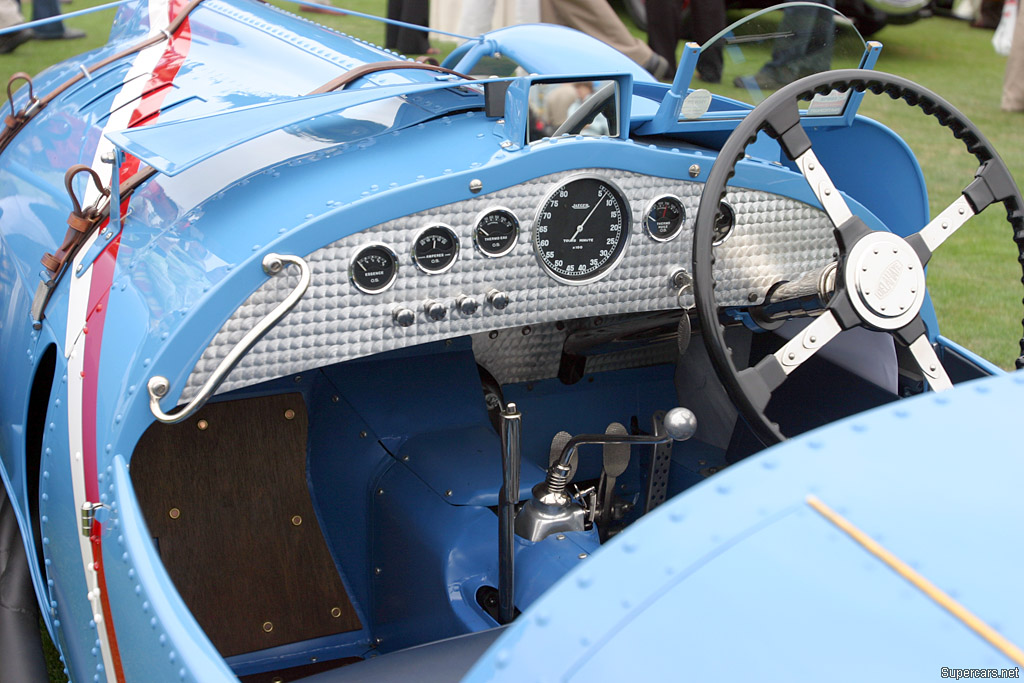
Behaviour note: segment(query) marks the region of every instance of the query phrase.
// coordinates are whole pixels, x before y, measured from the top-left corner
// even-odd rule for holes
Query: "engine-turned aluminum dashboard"
[[[297,306],[248,353],[218,390],[223,392],[321,366],[436,340],[584,318],[666,310],[692,305],[692,295],[673,286],[672,275],[681,268],[690,269],[692,234],[702,183],[598,168],[548,175],[509,188],[391,220],[343,238],[306,256],[312,271],[312,285]],[[717,248],[718,296],[723,304],[745,305],[763,298],[769,286],[827,263],[835,249],[831,223],[821,210],[791,199],[758,191],[731,189],[725,199],[735,211],[735,228]],[[629,239],[620,260],[596,281],[569,284],[555,280],[541,265],[532,237],[538,211],[555,187],[581,174],[607,179],[621,190],[629,207]],[[235,343],[294,287],[294,276],[270,278],[238,308],[214,338],[191,373],[182,400],[192,396]],[[481,215],[498,206],[513,212],[518,220],[521,234],[513,249],[497,258],[474,249],[474,230]],[[428,273],[413,264],[414,243],[428,225],[449,225],[459,242],[455,261],[441,273]],[[397,258],[397,274],[384,290],[371,294],[356,287],[351,274],[354,260],[368,244],[384,245]],[[680,199],[686,216],[676,236],[666,241],[653,238],[643,223],[653,201],[667,194]]]

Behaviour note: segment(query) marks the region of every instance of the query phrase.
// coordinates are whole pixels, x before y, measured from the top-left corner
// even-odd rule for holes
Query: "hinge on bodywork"
[[[107,508],[106,504],[86,501],[82,506],[81,511],[81,530],[83,537],[91,537],[93,524],[96,520],[97,514],[97,510]]]

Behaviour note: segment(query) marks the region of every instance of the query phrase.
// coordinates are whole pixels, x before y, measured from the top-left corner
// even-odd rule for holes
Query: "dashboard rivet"
[[[472,179],[469,184],[469,190],[474,194],[478,193],[482,190],[483,186],[482,181],[478,179]]]
[[[361,438],[365,438],[367,437],[367,433],[364,429],[359,432],[359,437]],[[379,493],[383,492],[382,488],[380,491],[379,489]]]
[[[513,143],[509,140],[505,140],[500,143],[501,147],[505,149],[512,147]]]
[[[588,557],[588,553],[580,553],[578,556],[580,560],[585,559]]]
[[[756,293],[754,292],[750,292],[747,296],[748,302],[752,303],[757,301],[758,297]]]
[[[495,339],[499,336],[499,332],[496,330],[492,330],[489,334],[489,339]]]
[[[284,418],[287,420],[292,420],[294,419],[296,414],[294,410],[292,409],[287,409],[284,413]]]
[[[690,176],[694,178],[698,177],[701,172],[701,168],[699,164],[692,164],[688,170]]]
[[[451,497],[453,494],[453,490],[451,489],[447,489],[445,492],[445,496],[447,497]]]
[[[529,326],[525,326],[522,330],[522,335],[525,336],[529,336],[532,332],[532,328]]]
[[[209,425],[208,421],[204,419],[200,419],[197,423],[197,428],[202,431],[208,429]]]

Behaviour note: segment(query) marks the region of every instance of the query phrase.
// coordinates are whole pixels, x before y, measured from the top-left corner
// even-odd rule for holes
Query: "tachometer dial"
[[[474,242],[478,250],[487,257],[499,257],[510,253],[518,243],[519,231],[519,221],[511,211],[503,208],[495,208],[489,210],[478,218],[474,231]]]
[[[664,195],[651,202],[645,215],[644,227],[649,236],[656,241],[670,241],[678,235],[686,219],[685,208],[679,198],[673,195]]]
[[[560,186],[550,193],[538,212],[534,225],[533,238],[535,250],[542,267],[556,280],[569,284],[578,284],[595,281],[610,272],[623,256],[629,237],[631,218],[629,206],[621,191],[611,182],[595,176],[579,176]]]
[[[430,274],[437,274],[445,272],[451,268],[457,259],[460,246],[456,235],[452,229],[444,225],[432,225],[421,231],[413,243],[412,256],[413,261],[420,270]]]
[[[353,285],[363,292],[372,294],[381,292],[389,288],[394,282],[397,276],[398,268],[398,262],[395,254],[388,246],[381,244],[371,244],[361,248],[354,256],[349,267],[349,276]]]

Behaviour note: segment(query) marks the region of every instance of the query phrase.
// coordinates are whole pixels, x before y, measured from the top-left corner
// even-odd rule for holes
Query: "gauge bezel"
[[[513,251],[519,243],[522,229],[522,224],[515,212],[504,206],[492,206],[478,213],[475,219],[472,235],[472,239],[475,250],[483,256],[487,258],[499,258],[507,255]],[[511,243],[506,249],[498,253],[492,253],[485,250],[480,244],[478,240],[478,230],[480,223],[485,216],[499,212],[503,212],[511,216],[516,226],[515,233]]]
[[[435,222],[427,225],[420,230],[412,241],[410,251],[410,256],[413,263],[418,270],[429,275],[435,275],[442,274],[450,270],[455,264],[459,257],[461,249],[461,244],[458,236],[454,229],[448,224],[440,222]],[[440,269],[434,269],[428,268],[420,263],[416,255],[416,245],[424,234],[430,230],[436,228],[440,228],[447,231],[455,246],[455,252],[450,262]]]
[[[599,281],[615,270],[626,254],[633,228],[633,217],[632,210],[627,197],[617,183],[601,175],[589,173],[571,175],[553,184],[536,211],[531,231],[531,240],[535,257],[537,261],[547,275],[559,283],[571,285],[584,285]],[[540,219],[540,214],[557,191],[574,182],[586,179],[592,179],[604,184],[612,189],[622,201],[623,227],[624,234],[618,247],[619,251],[612,260],[605,264],[600,272],[580,279],[569,279],[553,271],[542,258],[537,243],[537,234],[536,229]]]
[[[682,233],[687,219],[688,218],[685,203],[676,195],[667,193],[658,195],[648,203],[644,211],[642,220],[644,232],[654,241],[663,243],[672,241]],[[667,237],[661,237],[654,234],[648,227],[648,218],[657,203],[667,199],[672,200],[678,203],[682,214],[679,225],[673,233]]]
[[[728,209],[732,216],[731,226],[725,236],[718,240],[712,242],[712,246],[719,246],[729,239],[729,238],[734,232],[737,226],[736,217],[736,211],[734,206],[730,203],[723,199],[720,202],[720,207],[723,206]]]
[[[350,283],[358,290],[367,294],[378,294],[386,291],[392,287],[397,278],[400,267],[400,263],[396,253],[390,246],[382,242],[371,242],[359,246],[355,251],[349,261],[348,274]],[[367,250],[375,247],[383,249],[390,257],[394,263],[394,270],[391,277],[383,287],[376,289],[369,289],[362,286],[357,282],[354,271],[355,264]]]

